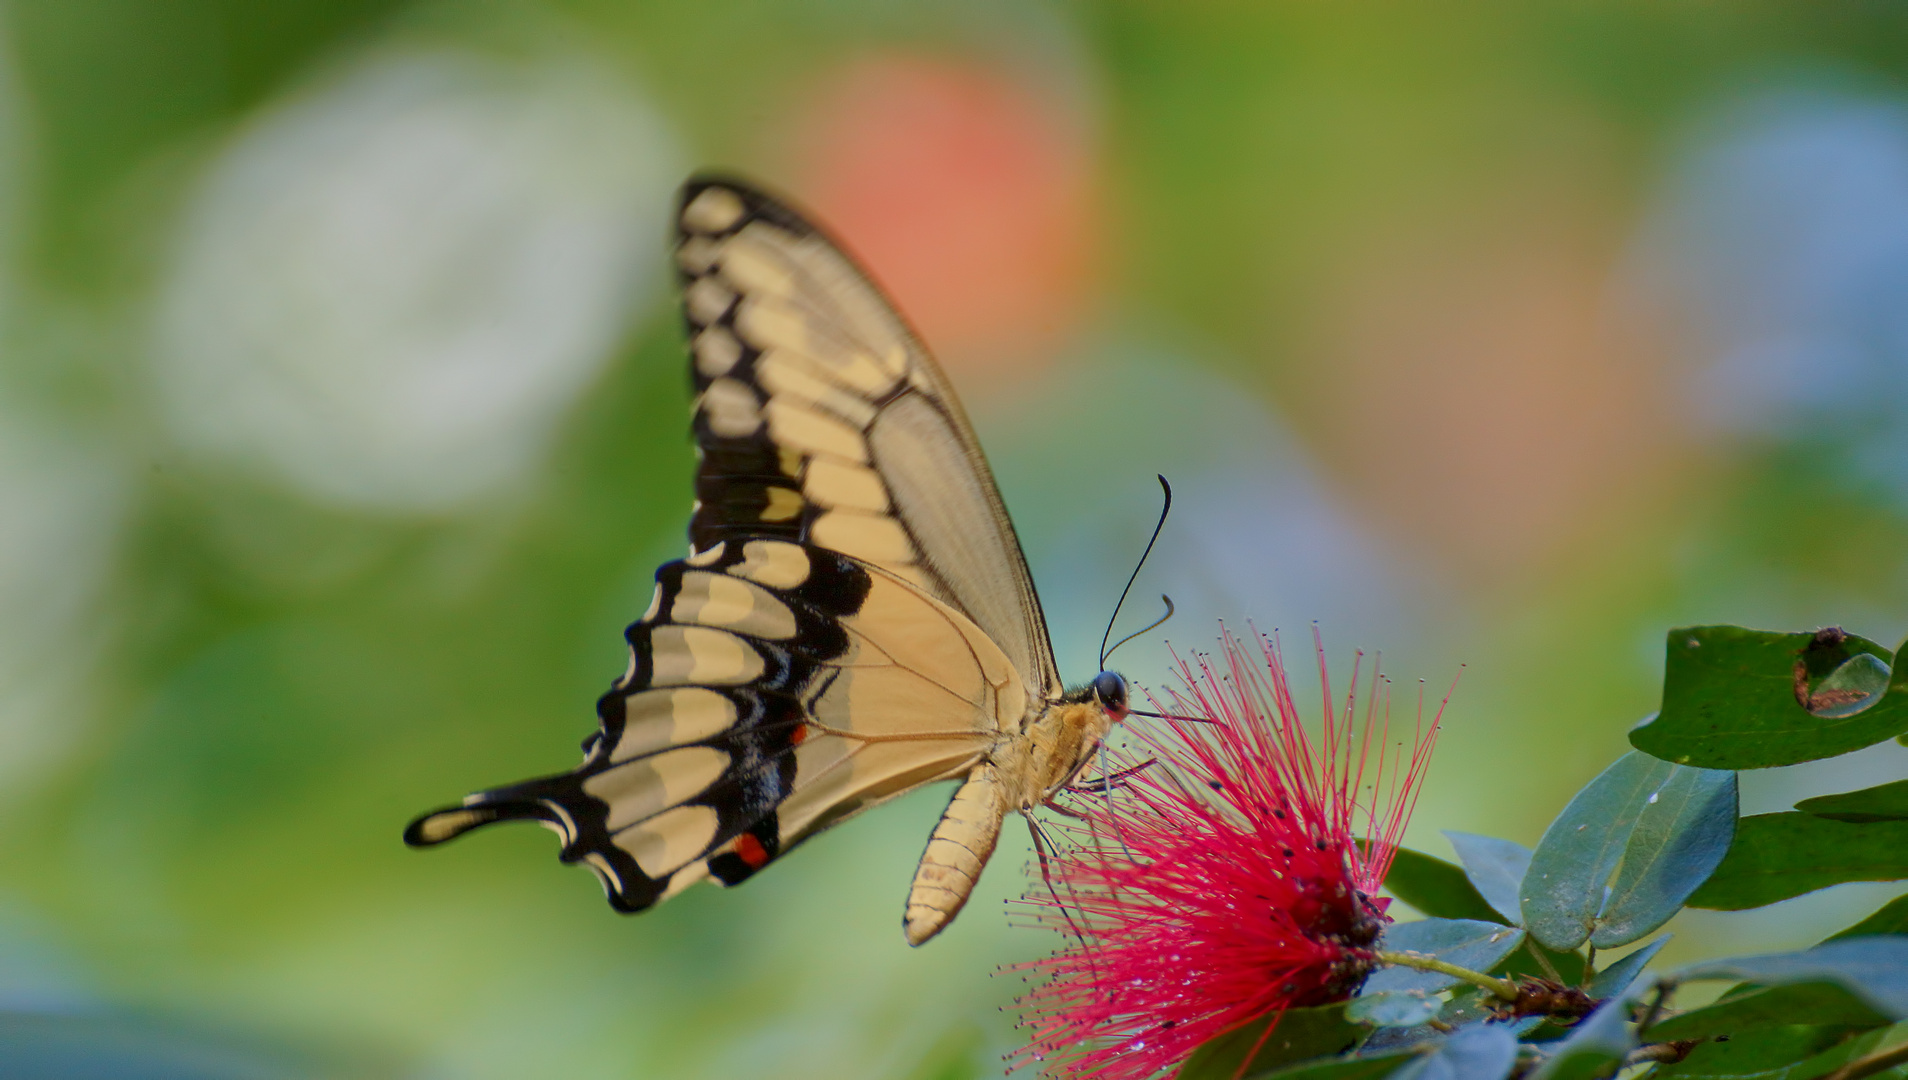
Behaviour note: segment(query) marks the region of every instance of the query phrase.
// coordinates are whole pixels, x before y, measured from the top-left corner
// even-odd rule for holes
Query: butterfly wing
[[[1020,547],[979,445],[947,379],[896,311],[842,249],[784,204],[730,180],[699,179],[685,187],[677,250],[699,397],[697,436],[703,455],[690,540],[698,549],[738,534],[800,537],[889,569],[969,616],[1028,678],[1037,698],[1058,690],[1059,680],[1044,620]]]
[[[998,739],[1013,736],[1060,688],[1045,625],[1015,536],[971,430],[942,374],[886,300],[838,247],[783,204],[732,180],[694,180],[684,189],[677,254],[698,394],[693,428],[700,453],[689,558],[660,567],[651,610],[629,630],[631,669],[599,703],[600,728],[576,771],[479,793],[411,824],[406,842],[432,845],[494,820],[538,820],[564,837],[563,859],[592,866],[619,910],[641,910],[707,876],[734,885],[813,833],[928,781],[965,775]]]

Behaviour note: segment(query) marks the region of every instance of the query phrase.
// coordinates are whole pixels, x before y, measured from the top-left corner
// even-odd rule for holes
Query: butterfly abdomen
[[[952,921],[969,899],[983,868],[995,848],[1004,818],[1013,806],[1009,790],[993,763],[985,763],[975,768],[957,792],[931,836],[916,873],[905,910],[904,928],[909,945],[921,945]]]
[[[1048,706],[1024,733],[999,745],[985,761],[975,767],[952,800],[931,837],[917,870],[903,919],[908,943],[918,946],[942,930],[965,905],[995,847],[1006,815],[1012,811],[1029,812],[1046,802],[1084,768],[1110,729],[1113,719],[1097,702],[1065,702]]]

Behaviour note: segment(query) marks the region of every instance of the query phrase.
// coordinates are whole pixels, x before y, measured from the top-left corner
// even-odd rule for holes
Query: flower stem
[[[1823,1080],[1853,1080],[1874,1075],[1894,1066],[1908,1062],[1908,1044],[1904,1044],[1850,1062],[1824,1077]]]
[[[1376,959],[1384,964],[1449,975],[1485,989],[1503,1001],[1515,1001],[1518,997],[1518,988],[1514,982],[1449,963],[1431,956],[1409,951],[1381,951],[1375,953]]]

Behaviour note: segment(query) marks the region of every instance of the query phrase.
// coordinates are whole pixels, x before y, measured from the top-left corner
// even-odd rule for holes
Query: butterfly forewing
[[[703,179],[684,188],[677,252],[697,395],[693,431],[700,451],[689,558],[661,566],[651,609],[629,629],[631,668],[599,702],[599,728],[576,771],[484,792],[413,823],[407,841],[433,845],[493,820],[539,820],[564,837],[563,858],[593,867],[619,910],[641,910],[706,876],[733,885],[813,833],[925,782],[967,775],[1002,739],[1013,738],[1059,689],[1050,646],[1021,553],[974,437],[940,372],[881,294],[836,246],[782,204],[735,182]]]
[[[698,394],[696,434],[703,453],[691,539],[699,547],[733,534],[796,536],[887,568],[966,614],[993,639],[1027,679],[1036,698],[1048,698],[1060,685],[1046,629],[1018,543],[971,428],[943,375],[897,313],[839,247],[783,205],[734,181],[700,180],[685,188],[678,251]]]

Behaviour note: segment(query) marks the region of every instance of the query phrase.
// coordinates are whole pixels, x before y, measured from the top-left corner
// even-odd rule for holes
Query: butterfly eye
[[[1121,675],[1110,671],[1102,671],[1092,681],[1091,688],[1103,707],[1117,716],[1122,716],[1126,713],[1128,697],[1126,683]]]

